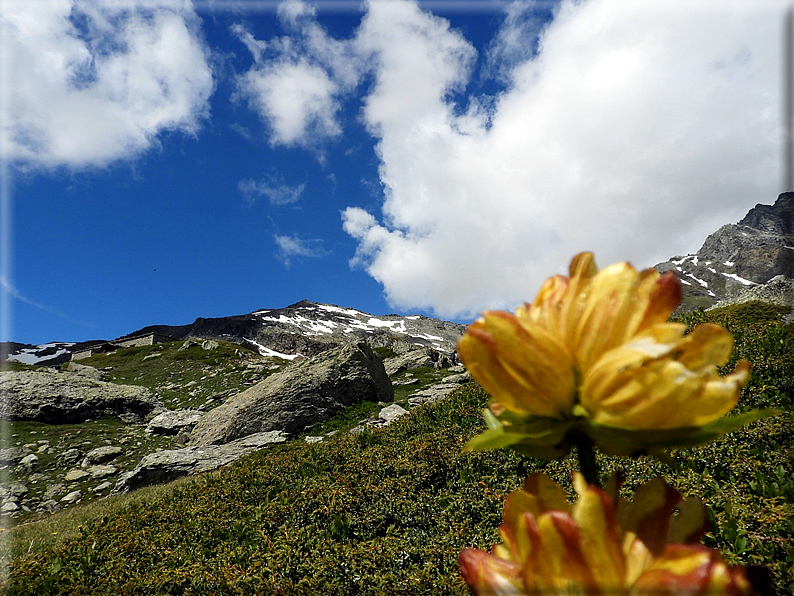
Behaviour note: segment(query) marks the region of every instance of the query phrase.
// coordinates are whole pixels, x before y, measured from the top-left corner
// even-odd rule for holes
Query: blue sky
[[[564,271],[575,252],[594,249],[600,265],[628,259],[640,268],[698,249],[708,233],[739,219],[757,203],[772,203],[781,190],[780,50],[784,2],[715,2],[588,0],[580,2],[371,0],[367,2],[116,0],[3,0],[0,15],[0,154],[3,159],[2,339],[30,343],[111,339],[150,324],[186,324],[200,317],[226,316],[288,305],[303,298],[377,313],[419,313],[466,322],[484,308],[511,308],[533,297],[544,278]]]

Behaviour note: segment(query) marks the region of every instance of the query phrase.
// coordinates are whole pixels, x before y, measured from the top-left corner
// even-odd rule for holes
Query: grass
[[[9,531],[14,559],[4,587],[8,594],[467,594],[457,570],[457,554],[465,547],[488,548],[499,540],[497,531],[504,499],[529,473],[542,470],[570,489],[570,472],[577,468],[575,456],[547,463],[507,452],[461,453],[466,440],[483,429],[481,411],[488,398],[475,383],[466,384],[442,401],[418,409],[386,428],[353,435],[341,432],[320,445],[296,441],[254,453],[219,471],[139,493],[79,508]],[[794,412],[791,404],[794,375],[794,326],[780,324],[781,309],[750,303],[737,307],[687,315],[682,319],[690,325],[709,320],[722,321],[736,334],[736,358],[750,358],[755,368],[737,409],[777,407],[785,411],[700,448],[671,452],[677,471],[651,459],[597,457],[603,481],[618,468],[626,475],[625,492],[654,477],[662,476],[686,496],[699,495],[707,505],[713,524],[705,543],[720,550],[731,564],[761,564],[771,568],[773,595],[791,593],[794,588],[792,537]]]
[[[199,345],[194,345],[187,349],[181,349],[184,343],[180,341],[117,350],[111,353],[97,354],[78,362],[107,371],[107,380],[117,383],[144,386],[157,393],[169,409],[196,408],[210,401],[210,408],[221,403],[225,397],[256,383],[286,366],[290,362],[277,358],[262,358],[258,353],[234,343],[219,341],[217,347],[211,350],[205,350]]]
[[[81,491],[81,503],[86,504],[108,495],[120,473],[133,469],[144,456],[155,451],[182,447],[174,442],[174,437],[164,437],[145,432],[145,427],[126,424],[113,416],[72,424],[50,424],[32,421],[13,421],[9,432],[0,438],[0,448],[28,445],[38,458],[34,474],[25,480],[27,503],[41,503],[47,490],[61,489],[51,497],[57,502],[68,493],[77,490]],[[121,384],[139,385],[150,389],[171,409],[194,407],[209,409],[223,402],[226,397],[258,382],[284,367],[289,362],[276,358],[263,358],[257,353],[233,343],[220,341],[215,349],[205,350],[198,345],[182,351],[183,341],[121,349],[111,353],[98,354],[78,362],[104,370],[106,380]],[[58,456],[69,449],[78,448],[82,458],[89,450],[106,445],[117,445],[124,451],[110,463],[117,468],[118,473],[104,478],[85,477],[74,482],[64,479],[68,468],[58,461]],[[49,516],[32,506],[32,511],[19,510],[16,522],[26,522]],[[37,370],[41,367],[10,361],[5,370]],[[95,490],[110,481],[110,486]],[[79,462],[71,467],[79,467]]]

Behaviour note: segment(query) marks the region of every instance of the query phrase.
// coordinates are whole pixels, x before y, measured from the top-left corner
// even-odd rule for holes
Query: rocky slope
[[[465,332],[465,326],[420,315],[401,316],[397,315],[374,316],[358,310],[304,300],[284,308],[258,310],[248,314],[216,318],[198,318],[191,324],[178,326],[160,325],[149,326],[117,339],[116,341],[152,332],[183,340],[189,337],[233,342],[253,348],[264,356],[277,356],[283,358],[310,357],[350,341],[364,340],[373,348],[386,347],[397,353],[404,353],[418,346],[433,349],[447,354],[455,353],[457,339]],[[69,360],[71,353],[85,348],[90,342],[75,344],[54,342],[38,346],[17,346],[9,351],[8,359],[25,363],[54,366]]]
[[[758,299],[792,305],[791,282],[794,278],[794,192],[782,193],[773,205],[756,204],[739,223],[725,225],[709,236],[695,254],[674,257],[655,266],[658,271],[674,271],[684,285],[684,302],[682,310],[711,307],[719,303],[724,305],[739,300]]]
[[[264,356],[229,342],[189,340],[119,349],[58,368],[12,365],[22,370],[0,372],[0,417],[11,431],[0,435],[0,515],[23,521],[121,492],[217,468],[255,450],[303,437],[309,443],[327,440],[338,432],[360,432],[368,426],[383,426],[423,404],[440,399],[469,378],[450,356],[425,347],[398,354],[388,350],[373,351],[366,342],[351,342],[309,358],[289,360]],[[340,421],[327,418],[341,413]]]

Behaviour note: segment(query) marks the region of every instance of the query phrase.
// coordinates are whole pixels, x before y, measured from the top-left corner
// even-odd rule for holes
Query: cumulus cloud
[[[320,258],[331,254],[324,248],[322,239],[301,239],[297,234],[291,235],[275,235],[274,240],[279,249],[276,256],[288,269],[290,267],[294,258]]]
[[[154,145],[160,132],[173,129],[194,135],[208,112],[208,99],[215,87],[205,48],[198,33],[198,18],[188,4],[175,0],[117,2],[112,0],[49,0],[44,11],[38,2],[11,0],[4,3],[0,18],[5,76],[0,118],[0,144],[7,159],[29,167],[79,167],[104,165],[114,160],[137,155]]]
[[[241,88],[248,97],[252,107],[271,128],[271,141],[275,144],[293,145],[297,144],[308,145],[313,138],[336,137],[342,132],[335,118],[339,107],[334,97],[337,87],[323,69],[301,58],[296,61],[283,60],[248,72],[241,78]]]
[[[314,19],[315,9],[300,0],[289,0],[278,5],[277,15],[283,24],[293,35],[265,41],[256,39],[241,25],[234,26],[233,30],[252,54],[254,65],[238,78],[240,93],[268,127],[271,144],[276,145],[313,147],[319,142],[338,137],[343,131],[338,119],[341,99],[355,88],[362,71],[361,63],[350,42],[333,39]]]
[[[742,3],[726,4],[620,0],[562,1],[551,24],[538,33],[523,13],[508,14],[491,51],[511,62],[506,89],[486,111],[475,97],[464,114],[453,101],[451,92],[464,90],[471,73],[474,50],[461,34],[409,1],[370,2],[355,40],[360,53],[373,56],[374,84],[364,101],[363,120],[376,139],[383,193],[382,215],[351,206],[342,213],[344,229],[359,242],[355,262],[383,285],[388,300],[398,309],[427,308],[445,317],[467,317],[487,307],[511,307],[533,297],[544,278],[566,270],[570,258],[580,250],[594,250],[601,265],[625,259],[642,268],[696,248],[718,226],[738,220],[754,203],[774,201],[778,188],[779,41],[784,3]],[[525,57],[515,53],[515,37],[538,34],[537,52]]]
[[[534,57],[537,51],[537,45],[541,34],[548,22],[546,10],[539,12],[539,3],[533,0],[514,0],[505,6],[505,13],[504,20],[496,35],[485,51],[486,66],[484,75],[509,81],[512,68]],[[549,8],[541,4],[540,8]]]
[[[247,179],[241,180],[238,184],[238,188],[244,197],[249,206],[254,204],[260,197],[266,197],[272,205],[283,205],[295,203],[300,199],[305,187],[305,183],[293,186],[287,185],[282,181],[271,176],[267,176],[258,181],[251,179]]]

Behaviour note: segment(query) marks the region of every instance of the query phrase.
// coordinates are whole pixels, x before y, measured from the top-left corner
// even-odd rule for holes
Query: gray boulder
[[[345,407],[364,401],[393,401],[392,386],[380,359],[365,342],[347,344],[322,353],[314,358],[294,364],[233,397],[206,414],[199,420],[190,437],[190,445],[221,444],[251,434],[265,431],[282,430],[289,434],[296,434],[313,425],[329,418]]]
[[[20,447],[10,447],[8,448],[0,449],[0,467],[17,464],[30,452]]]
[[[410,395],[408,399],[409,408],[414,408],[429,403],[433,403],[442,399],[463,383],[467,382],[472,379],[469,372],[447,376],[442,382],[418,391]]]
[[[82,464],[83,467],[87,467],[93,464],[101,464],[111,461],[117,457],[122,453],[122,449],[117,446],[108,445],[93,449],[87,453]]]
[[[203,410],[183,409],[181,410],[170,410],[160,413],[151,420],[147,426],[146,431],[153,434],[166,435],[176,435],[182,430],[190,431],[204,414]]]
[[[398,404],[392,404],[381,409],[378,415],[379,419],[383,421],[383,426],[390,424],[401,417],[410,413]]]
[[[209,445],[201,447],[187,447],[182,449],[161,451],[145,456],[133,470],[122,475],[117,482],[113,492],[122,493],[146,486],[168,482],[184,476],[212,470],[228,464],[245,455],[273,444],[283,443],[287,439],[279,430],[254,434],[222,445]]]
[[[65,496],[60,499],[60,502],[65,505],[69,505],[73,504],[77,502],[81,499],[82,494],[80,490],[76,490],[69,493]]]
[[[56,463],[61,466],[68,467],[74,466],[76,464],[80,461],[82,456],[82,452],[77,448],[70,448],[65,451],[56,458]]]
[[[89,378],[94,380],[101,381],[105,379],[106,373],[92,366],[84,365],[71,361],[66,364],[66,371],[82,377]]]
[[[220,347],[217,341],[192,337],[187,339],[179,349],[181,351],[186,350],[193,346],[199,346],[203,349],[208,351]]]
[[[18,474],[30,474],[37,467],[39,459],[37,455],[31,453],[22,458],[17,466],[15,470]]]
[[[163,404],[145,387],[118,385],[67,373],[36,371],[0,371],[0,418],[15,420],[32,420],[49,423],[74,423],[105,416],[116,416],[129,423],[141,423],[164,409]]]
[[[455,363],[452,357],[448,355],[431,348],[425,348],[423,349],[417,349],[389,358],[384,361],[384,365],[387,375],[392,376],[409,369],[430,367],[438,369],[452,367]]]

